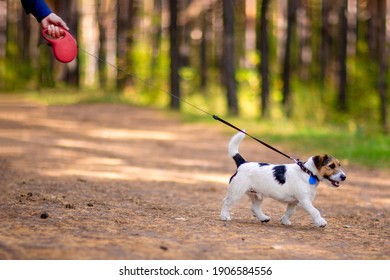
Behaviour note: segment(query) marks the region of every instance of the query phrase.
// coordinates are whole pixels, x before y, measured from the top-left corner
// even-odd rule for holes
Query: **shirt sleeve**
[[[21,0],[22,4],[23,7],[26,13],[26,14],[30,14],[30,13],[36,18],[38,22],[40,22],[47,16],[53,12],[51,10],[45,2],[44,0]]]

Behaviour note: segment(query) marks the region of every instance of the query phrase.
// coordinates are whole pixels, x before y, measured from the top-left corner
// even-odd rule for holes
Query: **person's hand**
[[[57,38],[61,37],[64,33],[63,29],[69,30],[69,29],[64,21],[58,16],[54,13],[51,13],[41,21],[41,26],[43,29],[47,28],[47,34],[52,37]]]

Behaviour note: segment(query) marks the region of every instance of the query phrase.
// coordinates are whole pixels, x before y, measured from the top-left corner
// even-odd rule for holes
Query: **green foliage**
[[[255,49],[247,49],[245,32],[246,16],[242,5],[238,5],[236,11],[235,60],[240,118],[234,120],[271,142],[301,153],[310,154],[322,151],[332,153],[350,162],[371,166],[389,166],[389,136],[379,134],[383,128],[380,123],[378,84],[378,62],[370,52],[368,42],[369,26],[366,18],[360,17],[355,52],[349,53],[347,60],[347,111],[341,112],[338,105],[339,45],[337,14],[340,5],[334,5],[332,12],[333,18],[329,16],[329,48],[327,52],[325,79],[321,80],[321,62],[324,54],[321,45],[323,41],[321,1],[309,1],[302,4],[301,10],[307,12],[310,31],[309,41],[304,43],[310,48],[311,58],[305,62],[300,60],[302,38],[297,25],[294,29],[291,50],[291,102],[288,116],[282,104],[283,80],[281,76],[283,56],[285,47],[280,20],[285,20],[285,6],[271,1],[268,17],[269,61],[269,75],[270,89],[267,119],[260,119],[261,98],[260,91],[262,82],[257,68],[261,58]],[[6,56],[0,58],[0,89],[7,91],[25,89],[44,89],[39,93],[33,93],[33,97],[48,104],[64,104],[100,102],[120,103],[167,108],[170,102],[170,71],[169,40],[166,27],[161,25],[161,15],[150,5],[141,7],[134,15],[135,23],[144,22],[145,26],[134,26],[132,42],[129,46],[130,53],[128,69],[121,69],[131,78],[123,91],[119,92],[113,89],[116,81],[110,80],[106,89],[101,88],[98,80],[79,91],[70,88],[58,73],[61,67],[52,62],[51,50],[46,45],[39,48],[39,61],[30,61],[23,57],[19,39],[25,30],[17,27],[15,23],[8,25]],[[182,55],[186,58],[179,71],[182,102],[181,112],[186,121],[214,121],[201,110],[222,116],[227,116],[226,94],[222,81],[221,72],[222,15],[212,10],[216,7],[210,6],[204,12],[213,19],[207,22],[206,46],[207,86],[201,89],[201,28],[203,15],[189,21],[187,26],[182,26],[178,34]],[[80,52],[79,59],[81,82],[90,70],[85,67],[87,54]],[[359,6],[361,13],[368,13],[369,7]],[[387,84],[390,85],[390,71],[387,71]],[[85,44],[80,31],[80,47]],[[93,73],[97,78],[99,73]]]

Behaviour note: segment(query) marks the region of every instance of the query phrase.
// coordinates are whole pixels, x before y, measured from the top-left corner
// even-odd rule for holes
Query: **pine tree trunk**
[[[328,1],[322,1],[321,14],[322,16],[321,23],[321,85],[323,86],[325,85],[325,81],[328,68],[328,63],[330,55],[331,43],[331,39],[329,21],[328,19],[331,8],[331,3]]]
[[[268,33],[268,29],[267,12],[269,4],[269,0],[263,0],[261,5],[261,9],[257,8],[258,13],[260,10],[260,20],[258,20],[260,25],[257,29],[258,32],[257,37],[258,38],[257,47],[260,53],[260,57],[259,72],[261,76],[261,116],[263,117],[267,116],[269,99],[269,50]]]
[[[294,27],[296,22],[296,18],[297,0],[288,0],[287,23],[287,27],[284,58],[283,65],[283,71],[282,75],[283,81],[283,97],[282,102],[286,112],[286,115],[289,116],[291,115],[291,110],[292,110],[290,102],[291,97],[290,94],[290,89],[291,61],[291,48],[293,32]]]
[[[121,91],[127,87],[132,85],[132,78],[129,74],[128,76],[127,73],[132,73],[131,53],[132,49],[133,39],[132,32],[133,34],[133,23],[135,11],[134,8],[134,0],[118,0],[117,3],[117,59],[119,68],[117,72],[117,89]]]
[[[201,70],[201,80],[200,85],[203,92],[206,88],[207,82],[207,56],[206,58],[207,46],[207,19],[208,11],[204,11],[202,14],[202,19],[201,24],[202,28],[201,47],[200,46]]]
[[[234,115],[238,115],[237,89],[235,77],[234,54],[234,1],[223,1],[223,32],[224,36],[223,41],[223,61],[224,79],[225,85],[227,92],[227,98],[228,108],[229,114]]]
[[[0,0],[0,59],[4,58],[5,56],[6,51],[7,33],[7,0]]]
[[[384,133],[388,133],[387,106],[387,98],[388,100],[387,91],[388,87],[386,77],[388,77],[388,60],[386,44],[386,0],[378,0],[378,18],[379,22],[378,27],[378,45],[377,43],[378,51],[378,61],[379,67],[378,84],[378,88],[380,104],[380,120],[382,129]]]
[[[346,63],[347,59],[347,36],[348,24],[346,14],[347,4],[347,0],[342,0],[339,10],[339,89],[338,108],[343,112],[347,112],[347,67]]]
[[[78,21],[78,5],[77,0],[73,0],[65,1],[56,0],[55,3],[56,14],[60,15],[62,19],[66,22],[70,30],[70,32],[75,38],[77,41]],[[70,85],[78,87],[79,85],[79,64],[77,59],[72,62],[67,64],[61,65],[63,73],[63,79]]]
[[[170,38],[170,60],[171,64],[170,71],[170,91],[172,94],[170,105],[172,109],[180,110],[180,102],[179,97],[180,99],[179,72],[178,74],[179,68],[179,54],[177,38],[177,15],[178,11],[177,6],[177,0],[169,0],[170,14],[170,24],[169,28]]]
[[[98,16],[99,42],[99,49],[98,54],[99,58],[101,58],[98,62],[99,81],[100,88],[106,88],[107,84],[107,73],[106,64],[105,62],[107,58],[106,57],[107,50],[106,45],[106,29],[105,24],[107,20],[106,18],[105,7],[105,0],[97,0],[96,11],[96,12]]]

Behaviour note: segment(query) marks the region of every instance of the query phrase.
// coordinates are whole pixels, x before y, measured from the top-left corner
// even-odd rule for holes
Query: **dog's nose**
[[[344,174],[340,175],[341,182],[342,181],[346,180],[346,176]]]

